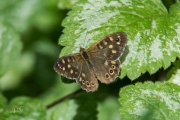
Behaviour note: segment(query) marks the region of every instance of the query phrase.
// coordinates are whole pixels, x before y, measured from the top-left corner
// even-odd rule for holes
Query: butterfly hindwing
[[[120,61],[118,60],[106,60],[99,58],[93,58],[92,61],[94,67],[94,71],[96,71],[95,73],[97,77],[100,82],[108,84],[114,81],[116,77],[117,77],[119,73]]]
[[[98,86],[98,82],[96,77],[95,76],[93,69],[91,69],[89,65],[87,64],[89,63],[83,63],[82,65],[82,69],[79,76],[77,80],[76,80],[78,84],[80,84],[82,89],[86,90],[87,92],[92,91],[92,92],[96,90],[97,90]]]

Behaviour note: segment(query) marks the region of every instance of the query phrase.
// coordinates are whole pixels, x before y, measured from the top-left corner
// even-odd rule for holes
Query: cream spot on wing
[[[82,76],[85,77],[85,73],[82,73]]]
[[[68,57],[67,61],[70,62],[71,61]]]
[[[121,41],[121,38],[118,34],[118,37]]]
[[[119,45],[120,45],[120,42],[115,43]]]
[[[115,61],[111,61],[112,64],[116,64],[116,62]]]
[[[62,58],[62,63],[65,64],[65,60],[63,59]]]
[[[116,50],[112,50],[112,54],[113,52],[114,54],[118,52]]]
[[[113,48],[113,45],[109,45],[109,48]]]
[[[99,48],[102,49],[103,48],[99,43]]]
[[[68,68],[71,68],[71,66],[72,65],[68,64]]]
[[[110,41],[113,41],[113,38],[111,37],[109,37]]]
[[[63,72],[65,69],[65,67],[63,67]]]
[[[103,45],[107,45],[107,42],[106,41],[102,42],[105,44]]]
[[[79,79],[80,83],[82,80],[81,76]]]
[[[107,67],[108,63],[106,60],[104,64],[105,65],[106,65]]]
[[[73,74],[73,70],[71,68],[70,73]]]

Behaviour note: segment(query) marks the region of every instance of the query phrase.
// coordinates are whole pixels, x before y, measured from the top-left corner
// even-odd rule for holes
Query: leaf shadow
[[[129,52],[129,48],[130,47],[126,46],[122,55],[120,58],[121,64],[124,62]]]
[[[120,88],[125,86],[132,83],[131,82],[131,81],[127,79],[123,79],[125,80],[118,80],[113,83],[108,85],[99,83],[99,86],[98,91],[93,92],[88,92],[84,91],[78,94],[73,98],[78,106],[76,115],[74,116],[73,120],[78,120],[82,119],[83,120],[97,120],[98,112],[98,103],[100,103],[107,99],[105,98],[111,97],[115,97],[118,101],[119,93]]]
[[[74,99],[78,106],[77,110],[77,114],[74,116],[73,120],[97,120],[97,112],[98,114],[97,107],[97,103],[93,94],[94,93],[88,93],[85,91],[82,92],[77,95],[76,95]]]

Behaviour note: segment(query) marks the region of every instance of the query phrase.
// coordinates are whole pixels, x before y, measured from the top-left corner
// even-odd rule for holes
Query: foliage
[[[0,120],[12,120],[16,119],[39,120],[58,120],[56,119],[75,120],[83,119],[92,120],[109,120],[111,119],[116,120],[123,119],[127,120],[136,119],[140,120],[148,119],[152,120],[161,119],[178,119],[180,116],[180,86],[180,28],[180,2],[176,0],[176,2],[169,0],[113,0],[81,0],[50,0],[16,0],[8,1],[0,0]],[[80,46],[87,48],[107,35],[119,31],[127,32],[128,38],[128,43],[121,59],[121,70],[118,79],[113,83],[109,85],[100,84],[98,91],[91,93],[84,91],[75,92],[80,86],[75,83],[74,80],[69,80],[56,74],[52,67],[58,57],[72,53],[78,52]],[[59,98],[63,98],[61,102],[51,107],[47,107]]]
[[[143,84],[139,83],[138,84],[129,86],[123,89],[120,93],[121,99],[120,97],[120,102],[122,105],[120,112],[121,113],[123,118],[125,119],[142,120],[146,119],[147,120],[155,120],[160,119],[158,120],[165,119],[172,119],[174,120],[179,119],[180,107],[180,97],[179,92],[180,88],[178,85],[166,83],[164,84],[158,82],[154,84],[154,83],[147,82]]]

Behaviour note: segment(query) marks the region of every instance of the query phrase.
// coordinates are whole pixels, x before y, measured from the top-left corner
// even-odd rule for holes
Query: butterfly
[[[120,68],[120,61],[119,59],[123,52],[128,41],[126,33],[122,32],[118,32],[116,33],[110,34],[94,44],[86,50],[84,48],[80,47],[80,53],[75,53],[64,56],[58,59],[56,63],[54,65],[54,70],[59,74],[69,79],[75,79],[78,84],[80,84],[81,88],[87,91],[87,92],[91,91],[92,92],[96,91],[98,88],[98,80],[102,83],[108,84],[114,81],[117,76],[118,76]]]

